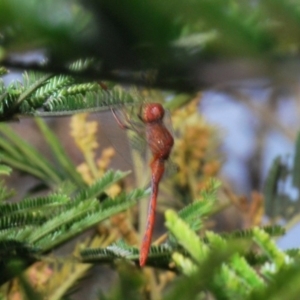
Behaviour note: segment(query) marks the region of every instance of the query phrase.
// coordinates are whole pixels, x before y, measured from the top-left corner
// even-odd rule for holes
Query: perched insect
[[[146,230],[144,234],[140,250],[140,256],[139,260],[140,266],[144,266],[146,262],[150,248],[155,219],[155,213],[160,181],[161,181],[165,170],[165,163],[171,152],[174,142],[173,136],[163,122],[165,111],[163,107],[160,103],[144,103],[141,107],[138,117],[145,125],[146,137],[146,141],[150,150],[152,155],[152,159],[150,163],[151,173],[151,193],[148,211]],[[112,112],[117,122],[121,128],[126,129],[136,130],[129,125],[122,122],[112,107]],[[102,84],[100,84],[102,88],[106,87]]]
[[[146,231],[144,235],[140,251],[140,266],[144,266],[146,262],[151,242],[155,218],[155,212],[159,187],[160,182],[165,170],[165,161],[169,158],[174,142],[173,137],[163,122],[163,118],[165,113],[164,109],[160,103],[149,103],[143,106],[142,114],[139,116],[146,127],[146,140],[152,154],[152,160],[150,164],[151,172],[151,194],[148,212]]]

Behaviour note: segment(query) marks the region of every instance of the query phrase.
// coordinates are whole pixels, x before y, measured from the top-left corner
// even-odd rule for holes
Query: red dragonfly
[[[165,163],[171,153],[174,142],[173,136],[164,124],[163,120],[165,113],[163,106],[159,103],[147,103],[142,106],[139,114],[138,115],[139,119],[145,124],[146,130],[146,140],[152,154],[152,159],[150,164],[151,172],[151,193],[148,211],[146,230],[144,234],[140,250],[139,263],[141,267],[145,265],[149,253],[155,220],[155,212],[159,188],[159,184],[163,176],[165,169]],[[111,110],[119,126],[124,129],[133,129],[121,121],[113,109]],[[102,83],[100,83],[101,87],[107,91],[107,87]]]

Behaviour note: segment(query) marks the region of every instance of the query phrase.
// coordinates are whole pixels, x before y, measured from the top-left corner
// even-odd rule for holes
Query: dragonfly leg
[[[138,118],[143,122],[144,122],[143,119],[142,113],[143,105],[140,105],[139,110],[137,114]]]
[[[116,121],[120,128],[128,130],[132,130],[132,128],[128,125],[122,122],[118,116],[117,115],[114,109],[112,108],[111,107],[111,111]]]
[[[125,129],[133,129],[130,126],[122,122],[115,111],[114,108],[111,108],[111,111],[116,121],[120,128]],[[106,84],[100,81],[98,83],[102,89],[108,93],[109,93],[108,88]],[[125,116],[127,122],[130,123],[127,116]]]
[[[137,133],[142,134],[143,131],[142,131],[140,127],[138,127],[140,124],[130,121],[127,115],[125,114],[124,113],[124,117],[127,123],[122,122],[121,120],[114,109],[115,108],[111,108],[111,111],[117,123],[121,129],[130,130],[131,130]]]

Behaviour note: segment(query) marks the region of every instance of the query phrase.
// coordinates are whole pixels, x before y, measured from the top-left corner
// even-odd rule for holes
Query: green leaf
[[[0,231],[0,239],[7,240],[5,239],[16,240],[22,242],[27,242],[27,238],[31,235],[34,230],[38,229],[38,227],[37,226],[29,225],[25,225],[27,226],[22,226],[22,228],[12,228],[1,230]]]
[[[280,269],[289,259],[288,255],[287,255],[277,247],[275,243],[267,233],[257,227],[253,228],[253,230],[254,234],[253,239],[266,254],[275,265],[277,269]]]
[[[104,90],[98,85],[92,84],[70,86],[69,89],[61,90],[59,94],[54,97],[50,98],[44,106],[45,112],[36,111],[35,115],[40,116],[63,115],[67,115],[82,112],[96,112],[110,109],[112,107],[120,107],[127,105],[140,104],[142,100],[141,98],[136,96],[133,92],[125,90],[119,86],[115,86],[108,90]]]
[[[202,242],[195,232],[181,219],[178,216],[175,212],[171,210],[167,210],[165,213],[166,222],[166,226],[171,233],[173,234],[177,241],[191,256],[195,261],[199,263],[203,261],[207,257],[208,253],[208,246]]]
[[[270,300],[293,299],[298,299],[300,292],[300,266],[298,261],[297,263],[293,263],[286,266],[282,268],[273,276],[271,281],[265,289],[257,288],[259,289],[254,289],[251,295],[248,300],[266,299]]]
[[[19,213],[36,212],[40,212],[44,211],[45,212],[50,213],[53,209],[69,203],[70,199],[69,197],[65,195],[55,194],[43,197],[28,198],[16,203],[6,203],[0,205],[0,216],[7,216],[16,213],[21,214]]]
[[[96,263],[112,262],[118,258],[126,258],[127,260],[131,260],[137,263],[139,259],[139,251],[137,247],[133,246],[128,246],[124,241],[120,240],[105,248],[86,248],[80,252],[82,262],[89,263]],[[170,269],[169,265],[172,252],[171,248],[165,244],[157,246],[151,246],[148,256],[147,261],[147,265],[157,267],[164,269]]]
[[[45,84],[41,86],[31,95],[29,99],[26,99],[27,103],[27,106],[30,106],[29,113],[35,108],[40,108],[51,96],[55,96],[60,89],[73,83],[74,79],[72,77],[63,75],[57,75],[49,78]],[[37,81],[37,76],[40,77],[40,73],[29,71],[31,72],[25,72],[23,76],[24,78],[24,85],[26,85],[26,81],[30,83]],[[26,113],[25,107],[23,107],[22,112]]]
[[[13,227],[17,227],[27,225],[39,225],[43,223],[47,218],[45,214],[39,212],[37,213],[38,212],[31,213],[33,212],[29,212],[25,213],[16,213],[12,215],[6,216],[1,216],[0,219],[0,228],[1,230]]]
[[[217,249],[221,250],[222,248],[223,250],[227,248],[225,247],[228,247],[228,241],[227,241],[220,235],[210,231],[206,231],[205,234],[206,237],[210,248],[218,250]]]
[[[0,152],[0,159],[4,162],[8,164],[12,167],[18,170],[23,171],[42,180],[46,182],[49,182],[49,177],[43,172],[34,166],[27,163],[25,161],[23,162],[15,159],[8,154],[2,152],[1,154]]]
[[[266,286],[262,278],[258,275],[257,271],[250,266],[249,265],[245,259],[245,258],[237,254],[235,254],[232,258],[230,262],[230,267],[235,271],[237,275],[243,279],[247,284],[249,288],[254,289],[260,289]]]
[[[198,268],[191,260],[191,259],[186,257],[180,253],[176,252],[172,254],[172,259],[176,265],[177,268],[185,275],[191,275],[197,271],[198,269]]]
[[[74,201],[79,202],[86,199],[96,198],[108,188],[112,185],[125,177],[132,172],[129,172],[131,171],[125,172],[109,170],[100,178],[91,185],[85,188],[80,190],[80,191],[76,196],[74,200]]]
[[[21,167],[25,165],[28,169],[30,166],[43,174],[49,179],[45,181],[47,182],[58,183],[62,180],[61,176],[49,161],[43,156],[33,147],[26,142],[16,134],[14,132],[9,126],[2,124],[0,126],[0,131],[7,139],[6,143],[10,143],[18,153],[18,159],[15,163],[15,165],[20,165]],[[4,162],[9,161],[13,164],[12,158],[7,152],[6,156],[4,153],[1,157]],[[38,174],[37,172],[33,174]]]
[[[226,233],[221,233],[222,238],[225,239],[247,239],[253,237],[254,237],[255,233],[254,228],[250,228],[248,229],[242,229],[234,230],[230,232]],[[284,227],[277,225],[272,225],[274,226],[270,226],[260,227],[260,230],[264,231],[266,233],[270,236],[281,236],[285,234],[285,230]]]
[[[12,170],[11,168],[5,165],[0,165],[0,175],[10,175],[10,174]]]
[[[37,253],[39,249],[23,242],[15,241],[17,240],[5,239],[0,239],[0,258],[1,260],[6,259],[9,257],[13,257],[17,255],[24,257],[29,256],[34,253]]]
[[[51,74],[46,74],[48,75],[44,75],[40,76],[40,78],[34,80],[28,84],[24,84],[24,90],[19,96],[16,102],[14,103],[13,108],[15,107],[16,108],[21,105],[23,101],[24,101],[32,94],[41,86],[50,78],[54,75]],[[26,76],[26,73],[25,74]]]
[[[201,292],[210,292],[214,295],[216,295],[216,291],[220,290],[214,283],[214,279],[215,275],[219,273],[221,266],[238,250],[234,247],[230,248],[225,251],[221,251],[215,250],[208,253],[198,267],[196,272],[193,273],[189,276],[184,276],[180,277],[175,281],[171,284],[166,295],[163,299],[165,300],[184,299],[196,299],[197,295]],[[221,289],[221,293],[219,293],[220,297],[216,297],[216,299],[228,299],[223,296],[225,291]]]
[[[66,178],[71,179],[80,187],[86,186],[85,185],[80,175],[77,171],[73,162],[72,162],[67,154],[61,145],[60,141],[58,139],[42,119],[36,117],[35,121],[38,126],[51,149],[53,153],[55,158],[59,163],[61,167],[61,168],[65,173]]]
[[[0,181],[0,203],[6,200],[15,195],[15,191],[11,189],[8,189],[6,186],[4,181]]]
[[[71,226],[71,224],[92,212],[94,210],[99,206],[99,202],[94,199],[90,199],[76,204],[77,205],[63,212],[59,215],[49,220],[40,226],[36,231],[32,233],[28,239],[29,242],[33,244],[35,243],[44,237],[56,231],[62,227],[67,227],[67,228]]]
[[[143,198],[148,194],[143,190],[136,189],[127,195],[124,194],[114,199],[108,199],[100,205],[96,199],[83,201],[91,204],[85,205],[80,204],[69,212],[63,213],[55,220],[54,219],[47,225],[43,225],[43,232],[39,233],[39,239],[43,236],[45,237],[38,242],[38,245],[45,251],[49,250],[72,238],[102,221],[110,217],[135,205],[139,199]],[[52,227],[49,231],[48,225]]]
[[[226,264],[224,263],[221,267],[219,272],[215,274],[214,282],[215,288],[217,287],[224,292],[222,296],[221,299],[241,299],[239,300],[245,299],[248,294],[249,294],[250,290],[242,276],[240,276]],[[221,295],[218,295],[217,299],[219,299]]]
[[[191,227],[192,230],[196,231],[202,228],[203,224],[204,217],[209,215],[212,209],[215,202],[210,199],[208,200],[199,200],[192,203],[186,206],[181,210],[178,212],[178,216]]]

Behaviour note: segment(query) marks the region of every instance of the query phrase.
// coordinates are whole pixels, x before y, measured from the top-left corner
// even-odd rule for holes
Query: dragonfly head
[[[144,105],[143,109],[142,118],[143,122],[148,123],[159,121],[163,119],[165,111],[163,107],[160,103],[148,103]]]

